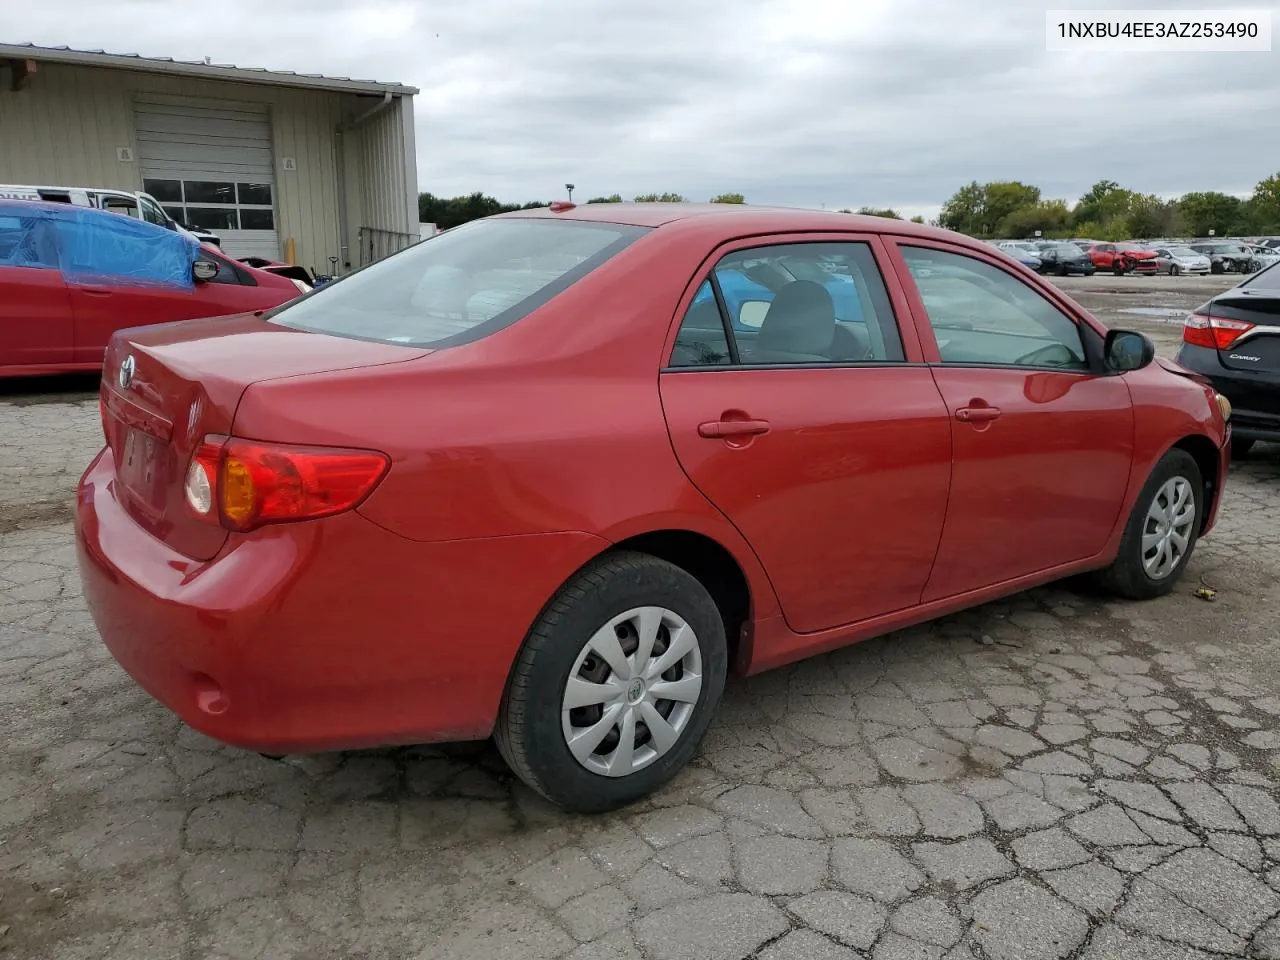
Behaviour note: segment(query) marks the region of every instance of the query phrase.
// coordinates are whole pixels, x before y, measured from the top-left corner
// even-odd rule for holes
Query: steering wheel
[[[1018,365],[1051,366],[1073,366],[1079,363],[1079,359],[1065,346],[1057,342],[1040,348],[1016,359],[1014,363]]]

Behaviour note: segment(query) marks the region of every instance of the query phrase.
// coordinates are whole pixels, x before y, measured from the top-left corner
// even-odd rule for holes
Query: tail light
[[[384,454],[374,451],[319,447],[299,447],[208,435],[189,463],[184,490],[188,506],[197,516],[216,521],[231,530],[245,532],[264,525],[326,517],[354,508],[369,494],[386,473],[391,462]]]
[[[1183,342],[1193,345],[1218,350],[1226,349],[1241,336],[1254,327],[1254,324],[1244,321],[1209,316],[1193,313],[1186,318],[1183,331]]]

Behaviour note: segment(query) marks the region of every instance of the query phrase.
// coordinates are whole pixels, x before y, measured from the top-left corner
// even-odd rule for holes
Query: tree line
[[[1062,199],[1044,199],[1038,187],[1018,181],[972,182],[962,187],[942,206],[937,225],[981,238],[1020,238],[1033,236],[1038,229],[1045,238],[1078,237],[1109,241],[1178,236],[1240,236],[1280,234],[1280,172],[1258,182],[1251,196],[1245,199],[1215,191],[1191,192],[1170,200],[1132,190],[1112,180],[1097,181],[1073,207]]]
[[[550,206],[550,201],[533,201],[520,204],[504,203],[480,192],[451,198],[438,197],[428,192],[419,194],[419,221],[426,223],[434,223],[442,230],[458,226],[466,222],[495,214]],[[688,202],[688,198],[677,192],[641,194],[633,197],[633,202],[648,202],[677,203]],[[710,199],[711,203],[745,204],[745,197],[739,193],[724,193]],[[593,197],[587,200],[587,204],[623,202],[622,195],[616,194]]]
[[[1038,229],[1045,238],[1081,237],[1100,240],[1143,239],[1166,236],[1187,236],[1280,235],[1280,172],[1258,182],[1251,196],[1244,199],[1216,191],[1191,192],[1171,200],[1129,189],[1112,180],[1099,180],[1073,206],[1063,199],[1043,199],[1040,188],[1020,181],[969,182],[947,200],[933,224],[980,238],[1019,238],[1033,236]],[[422,192],[419,197],[419,219],[445,229],[498,213],[549,206],[547,200],[508,205],[479,191],[462,197],[445,198]],[[687,203],[688,198],[676,192],[640,194],[632,202]],[[891,208],[860,207],[855,211],[860,214],[903,219],[902,214]],[[745,204],[741,193],[724,193],[710,199],[712,203]],[[588,198],[587,204],[624,202],[621,194]],[[912,222],[925,223],[923,217],[913,216]],[[855,213],[849,207],[838,212]]]

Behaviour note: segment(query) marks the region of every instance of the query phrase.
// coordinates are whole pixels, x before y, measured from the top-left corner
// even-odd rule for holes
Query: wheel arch
[[[643,553],[656,557],[683,569],[700,582],[710,593],[724,623],[731,673],[741,673],[749,658],[750,644],[743,641],[753,617],[753,592],[746,572],[731,551],[714,538],[706,534],[685,529],[669,528],[638,533],[613,544],[604,553],[627,551]]]
[[[1181,450],[1189,454],[1195,461],[1200,471],[1203,486],[1204,504],[1201,519],[1201,533],[1205,530],[1215,511],[1216,501],[1221,489],[1221,477],[1219,477],[1220,451],[1212,440],[1201,434],[1191,434],[1181,438],[1170,447],[1171,450]]]

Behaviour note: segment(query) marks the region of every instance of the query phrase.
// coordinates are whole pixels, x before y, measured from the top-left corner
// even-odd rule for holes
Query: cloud
[[[1278,166],[1280,126],[1266,122],[1280,89],[1274,54],[1071,54],[1045,51],[1045,8],[1088,8],[1084,3],[998,0],[769,0],[748,4],[717,0],[559,0],[473,0],[444,4],[436,0],[222,0],[215,15],[173,16],[169,0],[131,0],[107,6],[91,0],[46,0],[7,12],[8,39],[185,58],[404,82],[423,90],[416,102],[420,187],[445,196],[479,190],[512,201],[553,198],[574,181],[577,196],[674,190],[700,201],[722,191],[743,192],[751,202],[804,206],[894,206],[909,212],[929,212],[967,181],[1014,178],[1040,185],[1046,195],[1073,199],[1104,176],[1143,191],[1174,194],[1201,188],[1244,193]],[[1204,8],[1194,0],[1162,0],[1159,9]]]

